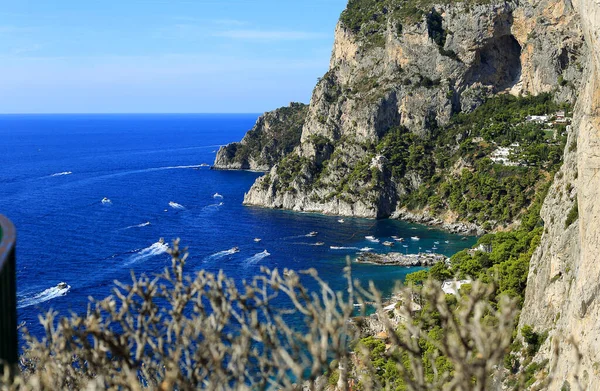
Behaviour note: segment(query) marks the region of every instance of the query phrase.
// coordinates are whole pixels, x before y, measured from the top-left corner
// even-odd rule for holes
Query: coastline
[[[453,234],[479,237],[489,232],[485,230],[480,226],[474,223],[460,222],[449,222],[445,221],[439,217],[433,216],[423,212],[410,211],[404,208],[396,210],[388,217],[381,218],[344,214],[329,213],[323,210],[299,210],[286,208],[276,207],[275,208],[264,205],[248,204],[244,203],[244,205],[254,207],[277,210],[287,210],[300,213],[311,213],[334,217],[359,218],[364,218],[374,220],[383,220],[387,219],[419,224],[444,231]],[[223,171],[243,171],[266,174],[270,170],[249,169],[223,166],[213,165],[209,169]]]

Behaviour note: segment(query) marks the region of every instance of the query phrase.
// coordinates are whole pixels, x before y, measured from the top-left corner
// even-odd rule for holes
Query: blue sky
[[[103,0],[4,0],[0,9],[0,113],[36,113],[263,112],[296,101],[308,102],[317,78],[327,71],[336,21],[348,0]]]

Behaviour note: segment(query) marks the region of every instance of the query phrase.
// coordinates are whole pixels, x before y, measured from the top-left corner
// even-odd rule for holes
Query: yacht
[[[386,242],[381,243],[385,246],[391,247],[394,246],[394,243],[389,241],[384,241]]]

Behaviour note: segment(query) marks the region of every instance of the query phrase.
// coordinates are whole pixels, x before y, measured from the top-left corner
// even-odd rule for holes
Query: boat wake
[[[59,285],[49,288],[45,290],[40,293],[28,297],[26,296],[19,300],[17,304],[17,308],[19,309],[35,305],[66,295],[71,288],[71,286],[67,285],[63,285],[59,284]]]
[[[330,249],[333,250],[361,250],[357,247],[350,247],[334,246],[330,246]]]
[[[51,174],[50,177],[54,177],[70,175],[73,173],[70,171],[65,171],[67,172],[62,172]]]
[[[254,264],[271,255],[267,250],[264,250],[263,252],[256,254],[246,260],[246,264]]]
[[[364,252],[368,252],[373,250],[373,248],[367,247],[362,247],[364,248],[360,248],[359,251]]]
[[[165,253],[166,253],[169,247],[164,241],[160,241],[155,243],[148,247],[138,251],[131,256],[125,265],[130,265],[134,263],[138,262],[144,259]]]
[[[231,249],[218,252],[206,257],[207,260],[211,260],[220,259],[227,256],[232,255],[239,252],[239,248],[235,247]]]
[[[126,230],[136,228],[140,228],[145,227],[151,225],[151,224],[149,221],[147,222],[136,225],[129,226],[123,229],[124,230]]]
[[[169,204],[170,207],[174,209],[181,210],[185,209],[186,208],[182,205],[172,201],[170,201]]]

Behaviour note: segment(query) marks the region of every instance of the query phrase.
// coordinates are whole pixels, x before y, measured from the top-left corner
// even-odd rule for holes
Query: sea
[[[451,255],[474,244],[475,238],[462,239],[458,236],[423,226],[392,220],[374,220],[303,213],[242,206],[244,194],[261,173],[210,170],[219,146],[241,139],[257,120],[258,114],[128,115],[4,115],[0,116],[0,212],[12,220],[17,230],[17,253],[18,317],[34,334],[41,333],[38,316],[52,309],[63,315],[85,313],[91,297],[99,299],[110,294],[116,280],[130,282],[132,273],[153,275],[171,264],[167,248],[172,239],[179,238],[190,254],[186,267],[189,274],[204,269],[214,273],[223,270],[226,275],[242,282],[261,272],[261,267],[300,270],[315,268],[321,277],[335,289],[343,289],[346,283],[342,273],[348,256],[352,261],[363,248],[376,252],[397,251],[411,253],[430,251]],[[352,263],[353,277],[366,284],[371,280],[386,296],[407,274],[419,269]],[[406,239],[391,249],[381,244],[393,236]]]

